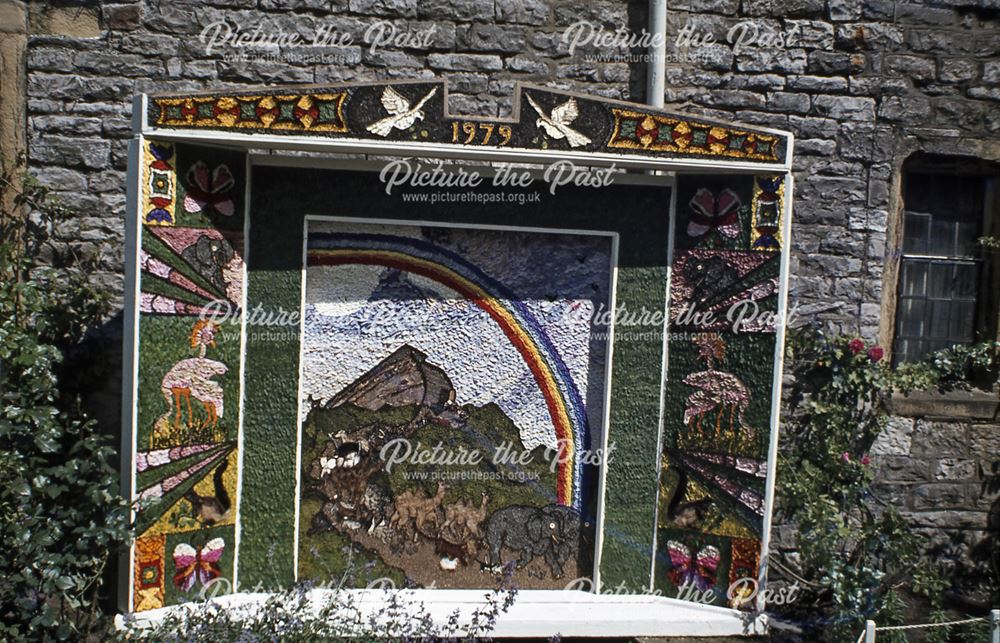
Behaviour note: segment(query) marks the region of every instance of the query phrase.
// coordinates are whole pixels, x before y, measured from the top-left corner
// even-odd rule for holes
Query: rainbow
[[[309,233],[307,261],[308,266],[359,264],[382,266],[420,275],[454,290],[488,314],[497,324],[527,365],[545,400],[562,452],[558,469],[557,502],[582,510],[584,467],[579,452],[589,447],[589,428],[582,398],[567,368],[539,320],[509,289],[457,254],[419,239],[389,235],[338,233]]]

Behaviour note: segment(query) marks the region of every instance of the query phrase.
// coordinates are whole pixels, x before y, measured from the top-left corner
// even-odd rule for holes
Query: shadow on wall
[[[124,311],[119,309],[102,325],[90,330],[83,341],[69,349],[65,357],[63,381],[66,389],[78,395],[85,415],[97,421],[100,433],[108,437],[108,441],[117,452],[122,429],[121,416]],[[117,468],[121,465],[117,459],[113,464]]]

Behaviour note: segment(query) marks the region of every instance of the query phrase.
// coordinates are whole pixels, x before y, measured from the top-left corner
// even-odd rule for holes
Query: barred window
[[[894,358],[897,363],[918,360],[928,353],[957,344],[973,343],[995,332],[995,295],[986,286],[992,279],[979,238],[991,232],[991,216],[994,208],[996,177],[952,164],[920,162],[904,165],[903,188],[903,228],[896,309]]]

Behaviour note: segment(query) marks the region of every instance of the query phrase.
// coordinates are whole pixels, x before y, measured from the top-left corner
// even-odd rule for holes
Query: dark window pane
[[[951,166],[942,166],[943,173],[928,173],[924,170],[906,172],[904,178],[903,193],[904,201],[902,251],[904,255],[900,263],[896,326],[895,360],[900,361],[916,360],[931,352],[960,343],[970,343],[974,337],[981,272],[978,238],[982,236],[986,201],[986,178],[981,176],[950,174]]]
[[[927,268],[929,264],[927,262],[906,260],[903,264],[903,272],[901,286],[901,293],[905,296],[925,296],[927,291]]]
[[[952,264],[938,263],[934,263],[930,265],[930,274],[929,285],[927,295],[934,298],[949,298],[952,293],[952,288],[954,267]]]
[[[956,231],[956,246],[954,254],[957,256],[975,256],[978,246],[978,239],[980,235],[981,224],[968,221],[957,222]]]
[[[934,218],[931,222],[930,238],[928,246],[928,254],[948,256],[953,256],[955,248],[955,222],[951,221]]]
[[[975,299],[978,293],[979,285],[979,265],[974,263],[956,265],[956,275],[954,283],[955,296],[968,299]]]
[[[928,251],[927,244],[928,233],[930,221],[930,215],[907,211],[904,218],[904,235],[903,252],[915,254],[927,254]]]
[[[923,174],[912,173],[907,175],[904,196],[905,215],[903,249],[905,253],[953,256],[972,256],[977,248],[976,240],[982,235],[985,195],[985,181],[984,177]]]
[[[903,298],[899,305],[899,335],[906,337],[917,337],[923,334],[925,311],[925,301],[921,299],[915,299]]]
[[[952,309],[951,319],[952,321],[950,333],[951,337],[957,341],[972,342],[974,338],[973,334],[975,322],[975,301],[968,301],[966,302],[957,302]]]
[[[929,317],[930,320],[928,336],[932,338],[945,338],[949,337],[949,320],[951,303],[944,301],[929,301],[930,314]]]

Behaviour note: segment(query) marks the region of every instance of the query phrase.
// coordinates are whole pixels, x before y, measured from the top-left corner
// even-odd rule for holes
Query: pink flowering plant
[[[867,617],[883,625],[898,623],[904,597],[900,592],[904,586],[934,602],[941,595],[942,581],[928,566],[919,564],[922,539],[903,519],[895,507],[872,492],[875,464],[869,452],[888,420],[887,403],[891,395],[921,389],[947,389],[968,386],[970,381],[995,371],[999,344],[995,342],[940,351],[921,363],[892,368],[882,347],[857,337],[829,338],[814,330],[793,332],[788,341],[787,358],[794,380],[786,390],[778,468],[778,504],[775,522],[796,527],[795,556],[774,552],[776,576],[799,582],[806,588],[801,600],[786,608],[782,616],[799,621],[814,638],[823,641],[854,640]],[[892,642],[892,631],[878,636]]]

